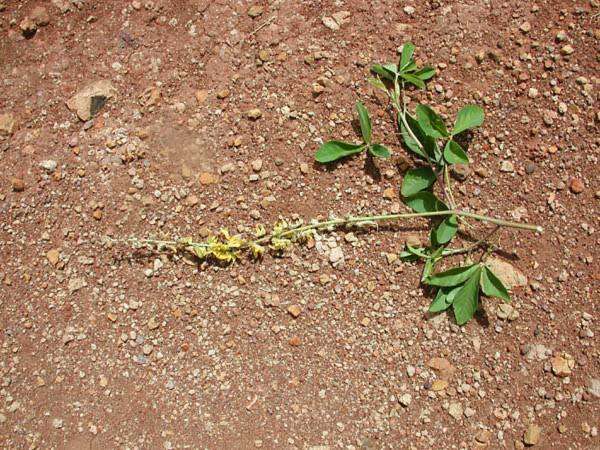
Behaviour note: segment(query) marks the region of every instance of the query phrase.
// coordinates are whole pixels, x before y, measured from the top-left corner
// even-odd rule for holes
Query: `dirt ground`
[[[521,448],[527,443],[539,448],[599,449],[600,403],[598,181],[599,134],[598,89],[600,23],[598,1],[435,0],[429,1],[177,1],[0,0],[0,446],[9,449],[328,449]],[[333,232],[313,247],[296,247],[280,258],[267,256],[260,263],[243,260],[228,267],[192,263],[107,242],[107,238],[199,236],[226,226],[235,232],[297,214],[305,218],[408,210],[399,197],[402,148],[385,109],[386,103],[366,82],[370,63],[396,60],[399,45],[413,41],[419,62],[434,64],[439,72],[424,91],[411,93],[411,108],[424,101],[451,117],[466,102],[484,106],[487,117],[470,146],[471,170],[456,186],[457,203],[472,211],[544,225],[544,234],[503,230],[499,257],[529,279],[513,291],[512,309],[500,309],[497,300],[486,299],[475,321],[459,328],[450,314],[426,315],[431,295],[418,284],[423,265],[394,261],[408,237],[427,240],[428,222],[419,219],[364,234]],[[312,161],[321,139],[353,139],[354,102],[361,98],[374,116],[374,135],[394,151],[394,159],[367,164],[361,155],[325,169]],[[110,82],[110,98],[95,102],[91,118],[66,106],[71,97],[98,79]],[[340,248],[344,259],[332,266],[327,250]],[[260,118],[249,119],[250,109],[260,109]],[[287,312],[291,305],[299,306],[298,318]]]

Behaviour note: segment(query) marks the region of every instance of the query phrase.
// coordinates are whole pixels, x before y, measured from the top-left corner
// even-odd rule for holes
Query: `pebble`
[[[451,378],[456,371],[456,369],[447,359],[438,357],[433,357],[427,362],[427,366],[437,372],[441,379],[448,380]]]
[[[257,120],[262,117],[262,112],[261,110],[257,108],[252,108],[254,109],[247,110],[245,113],[245,115],[248,119],[253,120]]]
[[[541,361],[547,359],[551,351],[551,350],[542,344],[533,344],[529,343],[531,344],[526,344],[523,348],[521,352],[525,358],[529,361],[536,361],[534,360]]]
[[[573,359],[570,355],[562,354],[564,355],[558,355],[552,358],[551,361],[552,371],[555,376],[562,378],[570,376],[575,363]]]
[[[475,435],[475,440],[480,443],[483,444],[488,444],[491,438],[492,433],[488,430],[479,430]]]
[[[574,49],[571,45],[567,44],[561,48],[561,52],[562,54],[567,56],[572,54],[574,53]]]
[[[13,113],[4,113],[0,115],[0,135],[12,135],[14,131],[15,121]]]
[[[11,186],[13,191],[16,192],[23,192],[25,189],[25,184],[23,178],[13,177],[11,179]]]
[[[60,253],[58,249],[50,249],[46,254],[46,256],[49,262],[54,266],[59,262]]]
[[[501,162],[500,171],[502,172],[509,173],[514,172],[514,166],[512,162],[510,161],[505,160]]]
[[[587,389],[589,393],[595,397],[600,398],[600,378],[590,378]]]
[[[302,311],[302,308],[298,305],[290,305],[287,310],[290,315],[295,318],[299,317]]]
[[[325,27],[333,31],[336,31],[340,29],[340,27],[336,21],[331,17],[327,16],[323,16],[321,20]]]
[[[579,194],[583,192],[585,188],[584,184],[581,180],[577,178],[574,178],[570,180],[569,184],[569,188],[571,192],[575,194]]]
[[[263,162],[261,159],[257,159],[253,161],[252,160],[251,166],[253,171],[255,172],[259,172],[262,170]]]
[[[530,424],[527,429],[524,435],[523,441],[526,445],[531,446],[536,445],[539,443],[541,435],[541,429],[538,425],[534,424]]]
[[[344,256],[343,249],[339,246],[332,249],[331,250],[329,254],[329,260],[332,265],[336,266],[341,264],[344,260]]]
[[[461,404],[457,402],[453,402],[449,405],[448,409],[448,412],[450,416],[457,420],[461,420],[463,413],[463,408]]]
[[[88,121],[95,116],[104,105],[108,99],[112,98],[116,93],[116,89],[113,85],[110,80],[103,79],[87,85],[79,91],[67,101],[67,107],[76,113],[80,120],[84,121]]]
[[[148,320],[147,325],[150,330],[154,330],[158,328],[159,328],[159,324],[155,317],[152,317]]]
[[[512,289],[516,287],[527,285],[527,278],[525,274],[506,261],[498,258],[488,258],[486,262],[487,265],[492,271],[502,282],[507,289]]]
[[[414,7],[409,5],[404,7],[403,10],[407,15],[411,15],[415,13],[415,11],[416,11]]]
[[[531,24],[527,21],[526,21],[522,23],[519,28],[524,33],[528,33],[531,29]]]
[[[263,14],[263,7],[259,5],[253,5],[248,9],[247,14],[252,18],[254,18],[258,17]]]
[[[453,164],[451,167],[451,173],[454,178],[460,181],[463,181],[467,179],[470,174],[470,170],[469,165],[465,164]]]
[[[54,418],[52,422],[52,426],[56,429],[59,429],[63,427],[63,420],[58,418]]]
[[[410,394],[406,393],[401,396],[400,397],[398,401],[403,407],[407,407],[411,404],[412,400],[412,396]]]
[[[42,168],[49,173],[51,173],[55,171],[57,167],[57,162],[53,160],[44,160],[39,164],[41,168]]]
[[[511,305],[506,303],[502,303],[498,305],[497,312],[497,317],[501,319],[506,320],[512,321],[518,319],[519,315],[518,311]]]

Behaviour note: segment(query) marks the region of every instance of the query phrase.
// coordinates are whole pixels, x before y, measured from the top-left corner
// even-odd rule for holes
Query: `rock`
[[[451,402],[448,408],[448,412],[450,416],[457,420],[461,420],[463,413],[463,408],[461,404],[457,402],[453,402],[452,404]]]
[[[259,5],[253,5],[248,9],[247,14],[252,18],[254,18],[258,17],[263,14],[263,7]]]
[[[322,17],[322,23],[329,29],[333,31],[336,31],[340,29],[340,27],[336,21],[331,17],[327,16],[323,16],[325,17]]]
[[[404,7],[403,10],[407,15],[411,15],[415,13],[415,8],[409,5]]]
[[[563,355],[558,355],[552,358],[551,361],[552,371],[555,376],[562,378],[569,376],[572,372],[575,362],[573,358],[569,355],[565,353],[561,354]]]
[[[589,383],[588,381],[587,391],[592,395],[597,398],[600,398],[600,378],[590,378]]]
[[[412,396],[410,394],[406,393],[399,398],[399,402],[403,407],[407,407],[411,404],[412,400]]]
[[[451,173],[454,178],[460,181],[463,181],[467,179],[470,174],[471,171],[468,164],[453,164],[451,167]]]
[[[262,62],[264,63],[269,61],[270,59],[270,54],[267,50],[263,49],[259,51],[258,55],[258,59]]]
[[[524,33],[528,33],[531,29],[531,24],[527,21],[526,21],[522,23],[519,28]]]
[[[512,321],[518,319],[519,315],[518,311],[511,305],[506,303],[500,303],[497,308],[497,317],[501,319],[506,320]]]
[[[15,122],[14,117],[12,113],[4,113],[0,115],[0,135],[12,135],[14,130]]]
[[[438,357],[433,357],[427,362],[427,366],[436,372],[437,372],[440,378],[447,381],[452,377],[456,370],[456,369],[447,359]]]
[[[406,246],[409,246],[415,248],[420,248],[421,246],[421,239],[419,235],[415,234],[409,234],[405,237],[404,241]]]
[[[46,256],[49,262],[54,266],[59,262],[60,254],[60,253],[58,249],[50,249],[46,254]]]
[[[475,439],[478,443],[483,444],[488,444],[491,438],[492,433],[488,430],[479,430],[475,435]]]
[[[253,171],[255,172],[259,172],[262,170],[263,162],[261,159],[256,159],[251,162],[251,166]]]
[[[150,330],[156,330],[159,326],[159,324],[155,317],[152,317],[148,320],[147,325]]]
[[[306,163],[301,163],[299,169],[300,167],[300,172],[305,175],[307,175],[309,172],[309,165]]]
[[[298,305],[290,305],[287,310],[290,315],[295,318],[299,317],[302,311],[302,308]]]
[[[551,354],[551,350],[542,344],[526,344],[523,348],[521,352],[525,358],[529,361],[536,361],[534,360],[541,361],[547,359],[550,354]]]
[[[202,105],[206,100],[208,96],[208,91],[203,89],[198,89],[200,90],[196,90],[195,95],[196,100],[198,104],[198,105]]]
[[[252,108],[254,109],[247,110],[245,113],[245,115],[248,119],[253,120],[257,120],[262,117],[262,112],[261,110],[257,108]]]
[[[63,420],[58,418],[54,418],[52,422],[52,426],[56,429],[59,429],[63,427]]]
[[[23,192],[25,189],[25,184],[23,179],[21,178],[13,177],[11,178],[11,182],[12,190],[15,192]]]
[[[57,162],[53,160],[45,160],[41,162],[40,162],[39,166],[46,171],[46,172],[51,173],[55,171],[57,167]]]
[[[514,172],[514,166],[512,162],[510,161],[505,160],[501,162],[500,171],[502,172],[509,173]]]
[[[67,107],[76,113],[80,120],[87,121],[94,117],[105,104],[107,100],[115,96],[117,91],[109,80],[100,80],[87,85],[73,96],[67,102]]]
[[[525,445],[532,446],[538,444],[540,440],[542,430],[539,426],[534,424],[530,424],[527,429],[524,435],[523,441]]]
[[[207,172],[204,172],[199,175],[199,180],[200,184],[204,185],[208,185],[217,183],[218,180],[217,176],[211,173]]]
[[[502,282],[507,289],[513,289],[513,288],[527,285],[527,278],[524,274],[509,263],[498,258],[487,258],[486,264],[490,269]]]
[[[290,346],[297,347],[301,345],[301,340],[298,336],[294,336],[290,338],[288,342]]]
[[[385,189],[383,193],[383,198],[389,200],[394,200],[392,199],[396,198],[396,189],[392,187]]]
[[[566,56],[570,55],[574,53],[574,49],[571,45],[567,44],[561,48],[561,53]]]
[[[230,94],[230,91],[226,88],[219,91],[218,91],[216,95],[218,99],[223,99],[227,98]]]
[[[440,379],[438,379],[433,382],[431,386],[431,390],[435,392],[437,392],[445,390],[449,385],[448,381]]]
[[[578,178],[574,178],[570,180],[569,184],[569,188],[573,194],[579,194],[583,192],[585,188],[585,187],[584,183]]]
[[[71,278],[68,283],[68,289],[70,293],[73,293],[87,286],[87,282],[86,281],[83,277],[79,277],[75,278]]]
[[[329,253],[329,261],[333,266],[337,266],[342,264],[344,261],[344,255],[343,250],[340,246],[333,248]]]
[[[31,18],[27,17],[21,21],[19,25],[19,27],[22,33],[26,38],[30,38],[34,36],[37,30],[37,26]]]
[[[46,8],[41,6],[38,6],[33,9],[30,15],[30,17],[37,26],[42,27],[48,25],[50,21],[50,17]]]

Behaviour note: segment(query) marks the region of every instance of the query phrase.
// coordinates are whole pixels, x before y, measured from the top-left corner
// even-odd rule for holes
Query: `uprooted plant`
[[[496,249],[489,239],[501,227],[541,232],[541,227],[477,214],[457,207],[451,185],[450,168],[453,164],[469,164],[469,159],[465,150],[456,139],[473,128],[479,127],[484,122],[484,111],[477,105],[468,105],[459,110],[452,128],[448,129],[442,117],[427,105],[417,104],[414,115],[409,113],[407,93],[409,87],[425,89],[425,82],[436,74],[432,67],[418,68],[414,58],[415,46],[408,42],[402,48],[398,63],[376,64],[370,69],[376,76],[368,79],[372,86],[385,93],[393,110],[397,127],[406,148],[413,152],[422,165],[406,172],[400,190],[406,204],[413,212],[392,214],[349,216],[321,221],[278,221],[269,231],[262,225],[257,226],[252,236],[232,235],[225,229],[203,241],[196,241],[192,238],[169,240],[129,238],[125,241],[135,246],[152,246],[160,250],[191,254],[202,260],[213,260],[230,263],[247,253],[258,259],[267,251],[279,254],[295,243],[307,242],[319,231],[327,232],[340,227],[365,227],[385,221],[395,221],[419,217],[433,219],[429,247],[414,248],[408,245],[401,255],[402,260],[421,260],[425,261],[421,282],[436,289],[435,296],[429,308],[432,313],[442,312],[452,306],[457,323],[463,325],[474,316],[479,304],[481,294],[509,301],[510,297],[507,289],[486,263],[486,257]],[[387,158],[392,154],[386,146],[373,142],[372,126],[368,111],[360,101],[356,105],[362,138],[359,144],[332,140],[322,144],[315,154],[316,161],[326,164],[365,151],[376,157]],[[464,248],[453,248],[449,246],[461,226],[472,229],[469,219],[494,224],[495,228],[484,237]],[[450,255],[465,254],[470,262],[474,251],[484,249],[479,263],[467,263],[435,274],[437,262]],[[434,193],[437,182],[441,198]]]

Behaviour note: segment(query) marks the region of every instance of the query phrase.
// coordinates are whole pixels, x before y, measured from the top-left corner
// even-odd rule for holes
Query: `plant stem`
[[[252,241],[248,241],[243,244],[241,248],[247,248],[252,244],[264,244],[270,242],[273,237],[284,238],[307,231],[336,226],[360,223],[378,222],[407,219],[425,217],[434,217],[454,215],[473,219],[494,224],[500,227],[506,227],[537,232],[543,232],[543,227],[530,224],[509,221],[488,216],[481,215],[460,210],[445,210],[443,211],[437,211],[417,213],[405,213],[350,217],[330,220],[313,223],[287,230],[277,234],[271,233]],[[172,246],[182,245],[182,241],[172,240],[142,239],[132,238],[120,240],[111,240],[114,242],[125,242],[131,244],[146,244]],[[198,242],[190,242],[189,246],[209,247],[209,244]],[[488,237],[474,244],[476,246],[481,245]],[[465,249],[457,249],[457,253],[468,251]]]

